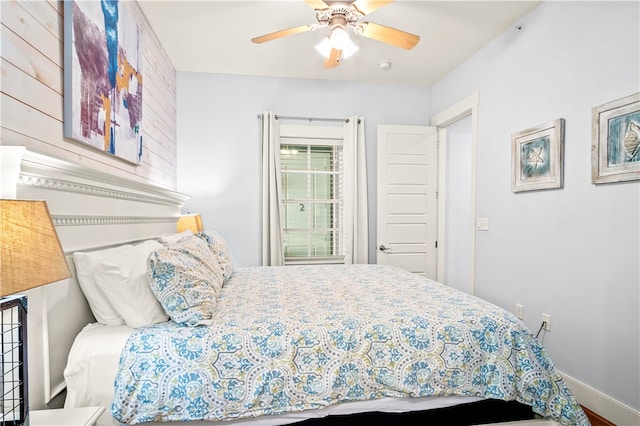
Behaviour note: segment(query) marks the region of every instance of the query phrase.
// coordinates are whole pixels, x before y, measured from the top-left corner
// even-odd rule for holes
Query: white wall
[[[522,20],[524,31],[519,33],[511,28],[431,88],[431,110],[436,113],[477,90],[480,96],[478,158],[478,216],[490,218],[490,231],[477,233],[476,294],[513,311],[517,302],[524,305],[524,320],[530,329],[538,330],[543,312],[552,315],[552,330],[544,336],[544,344],[560,371],[637,410],[640,406],[639,300],[640,274],[640,181],[594,186],[591,182],[591,107],[640,91],[640,2],[545,2]],[[558,118],[566,119],[565,176],[564,189],[519,193],[511,193],[511,134]]]
[[[367,161],[369,165],[376,165],[376,133],[378,124],[427,125],[429,115],[428,110],[429,88],[368,84],[191,73],[180,72],[177,78],[178,137],[180,141],[178,149],[178,190],[193,197],[185,205],[183,212],[201,212],[205,228],[217,229],[228,241],[237,266],[254,266],[260,264],[261,172],[260,120],[256,116],[267,109],[283,116],[326,117],[338,118],[357,115],[365,118]],[[375,263],[376,224],[376,166],[369,166],[368,171],[370,250],[370,262]]]
[[[471,204],[472,184],[472,117],[468,116],[452,124],[446,128],[446,158],[445,219],[445,242],[444,246],[445,266],[444,283],[459,290],[473,294],[471,272],[472,239],[470,219],[474,210]],[[444,146],[441,140],[440,147]]]

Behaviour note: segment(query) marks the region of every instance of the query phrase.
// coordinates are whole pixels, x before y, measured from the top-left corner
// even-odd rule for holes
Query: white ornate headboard
[[[71,255],[75,251],[83,251],[152,238],[162,234],[175,232],[181,207],[188,197],[175,191],[111,175],[107,173],[26,151],[21,157],[17,156],[19,171],[15,185],[15,198],[46,200],[72,272],[72,278],[28,291],[28,336],[30,405],[32,409],[42,409],[65,388],[63,374],[69,350],[77,333],[88,323],[95,321],[76,279]],[[8,169],[7,162],[8,155],[3,155],[3,168]],[[8,186],[5,179],[3,185]]]

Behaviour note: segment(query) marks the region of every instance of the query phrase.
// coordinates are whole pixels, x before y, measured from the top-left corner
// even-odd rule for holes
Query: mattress
[[[121,351],[130,335],[135,330],[124,325],[107,325],[92,323],[85,326],[76,337],[70,351],[64,372],[64,376],[67,387],[67,393],[65,401],[65,408],[70,408],[94,406],[101,406],[107,408],[98,421],[98,426],[116,425],[117,423],[110,415],[110,406],[113,399],[114,383]]]
[[[218,297],[213,326],[185,327],[169,322],[134,330],[124,345],[115,381],[115,393],[110,413],[125,424],[168,421],[206,421],[266,419],[287,414],[306,416],[361,403],[448,397],[478,397],[520,402],[531,406],[534,412],[562,424],[587,425],[588,421],[543,348],[518,319],[508,312],[487,302],[397,268],[375,265],[327,265],[311,266],[246,268],[234,273]]]

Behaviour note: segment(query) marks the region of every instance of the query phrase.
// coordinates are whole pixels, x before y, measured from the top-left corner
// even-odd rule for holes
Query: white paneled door
[[[437,127],[416,126],[379,125],[377,141],[377,181],[377,264],[393,265],[436,280],[437,266],[437,212],[438,166]]]

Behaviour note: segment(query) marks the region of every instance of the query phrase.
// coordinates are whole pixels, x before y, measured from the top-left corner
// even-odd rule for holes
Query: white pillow
[[[187,229],[179,233],[169,234],[163,235],[158,238],[158,241],[164,246],[169,246],[175,244],[183,238],[194,235],[190,229]]]
[[[87,300],[91,310],[98,323],[109,325],[121,325],[125,322],[108,300],[101,289],[97,285],[94,279],[94,268],[106,257],[119,251],[132,246],[128,245],[124,245],[107,249],[88,252],[77,252],[73,253],[73,257],[76,271],[76,276],[80,286]]]
[[[94,277],[97,285],[104,293],[111,304],[124,320],[127,326],[137,328],[167,321],[169,318],[151,290],[147,276],[147,258],[152,251],[163,246],[158,242],[151,239],[140,244],[116,252],[103,259],[94,271]]]

